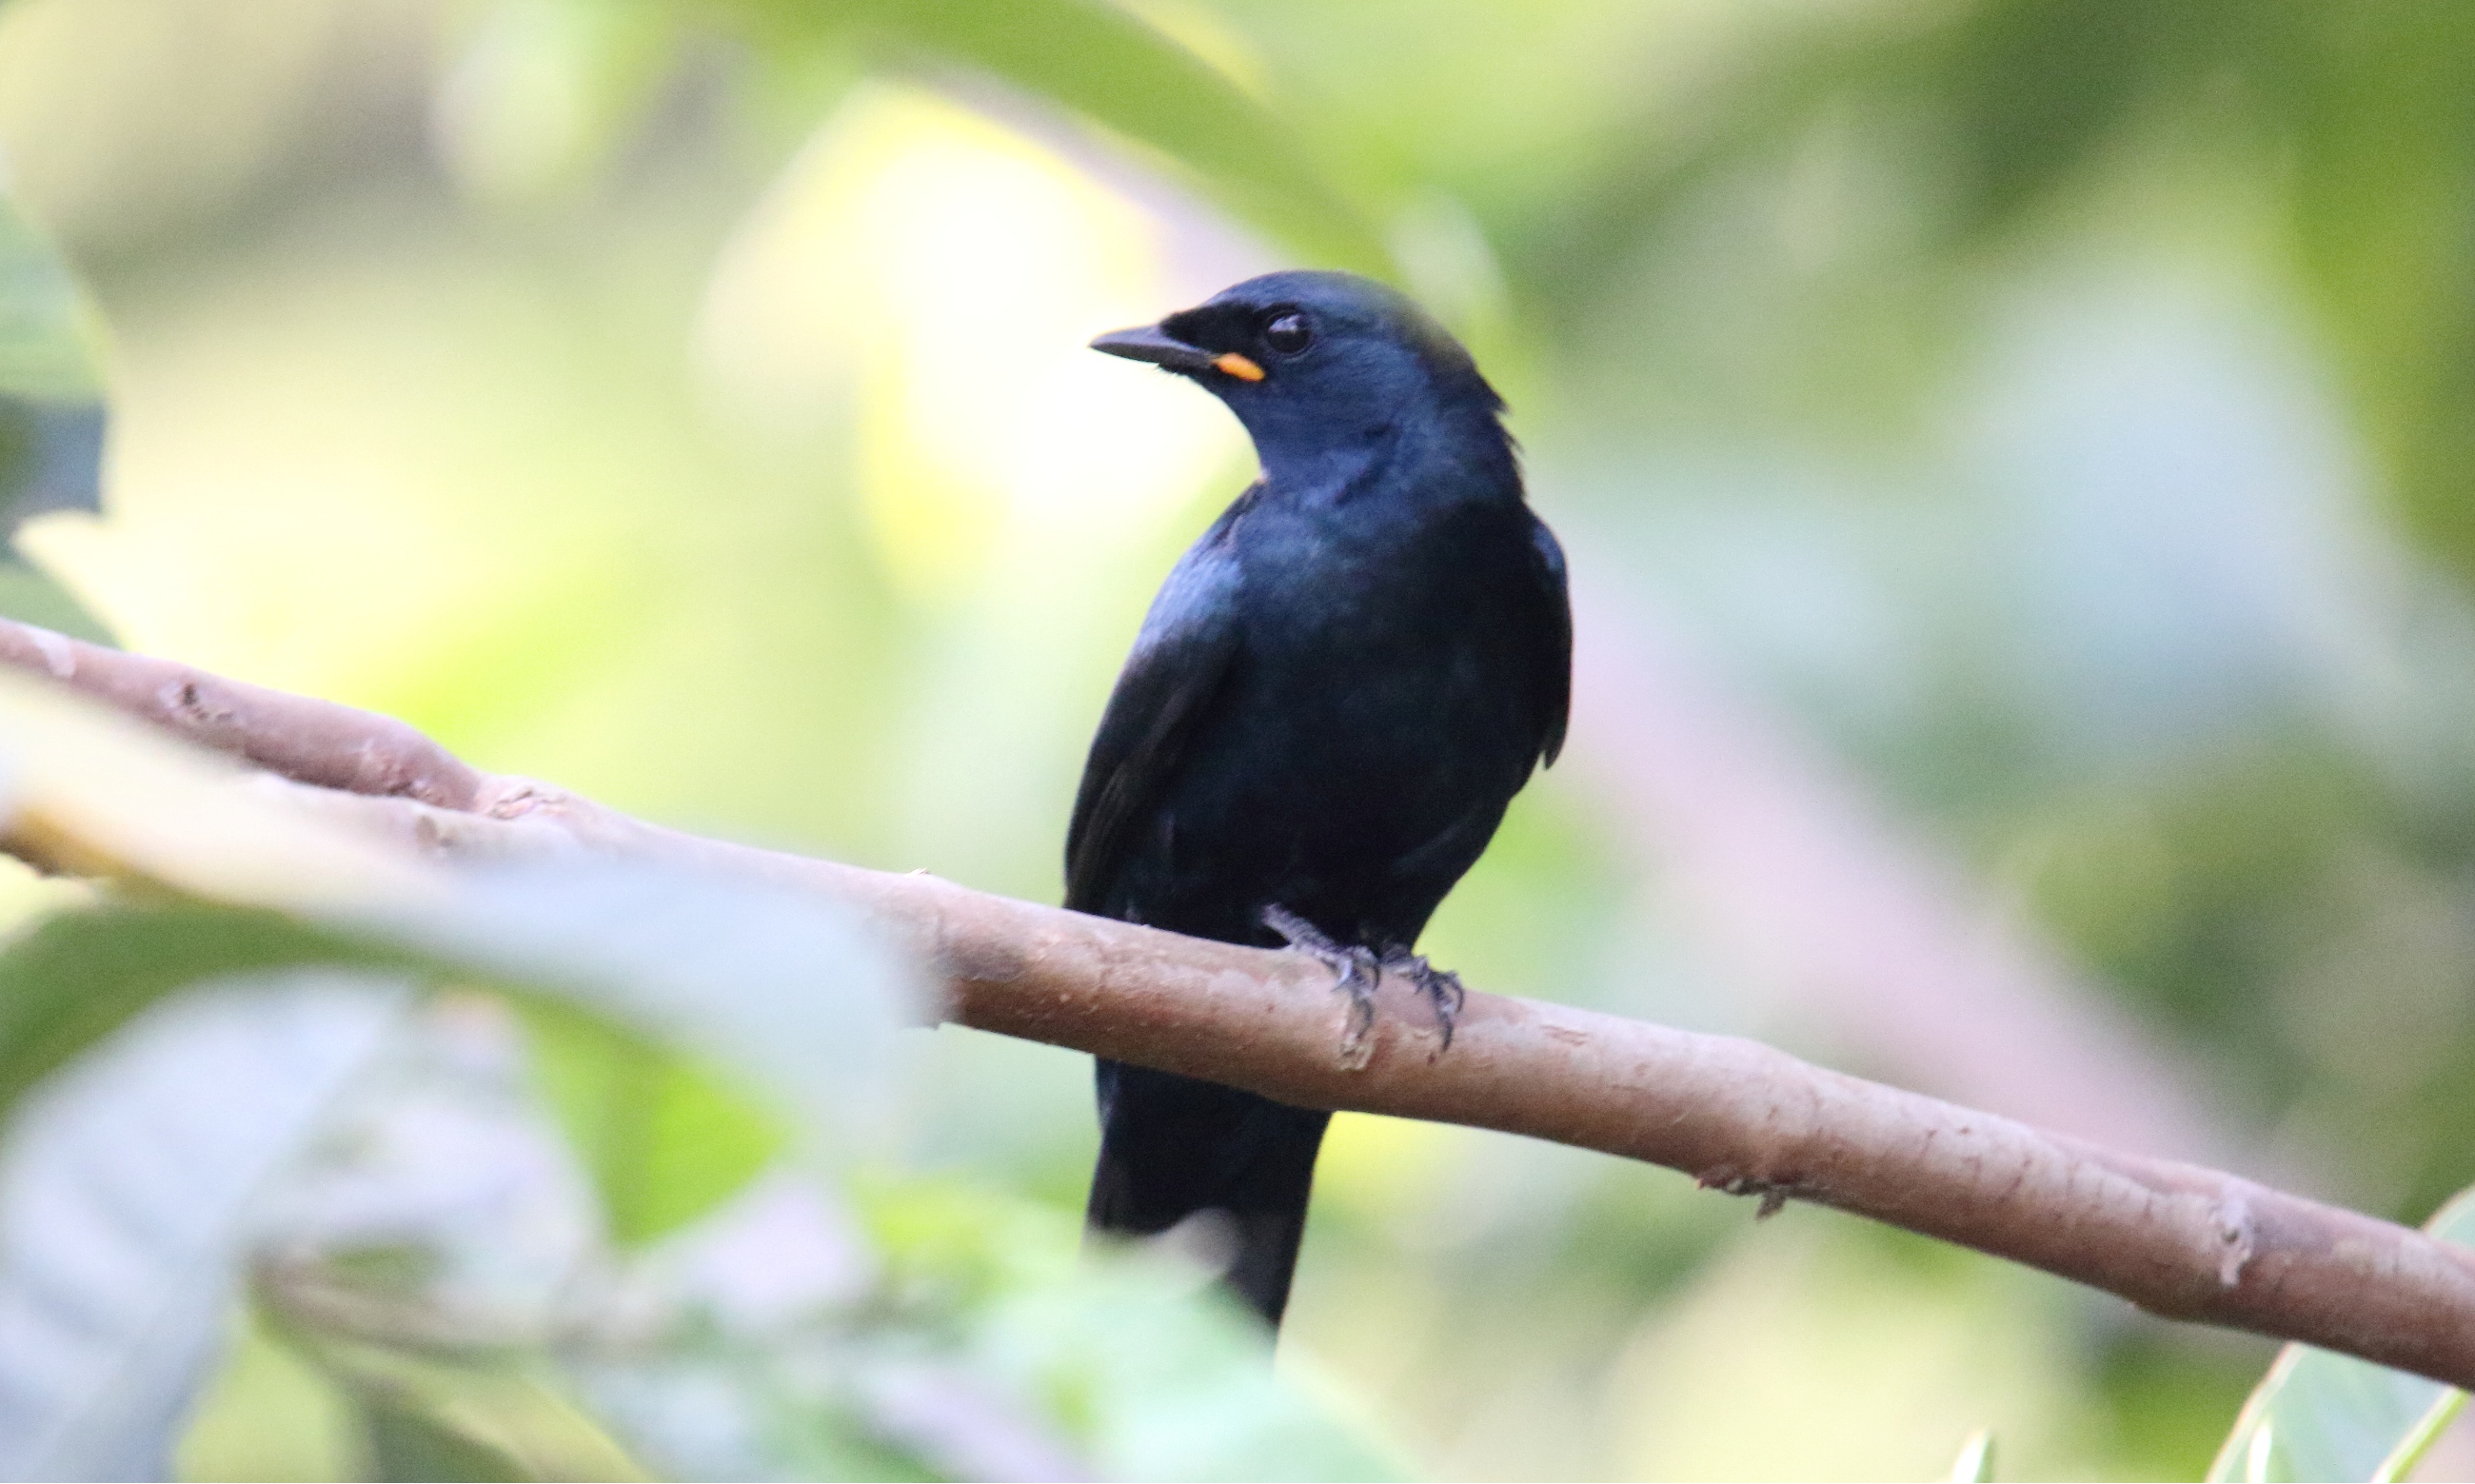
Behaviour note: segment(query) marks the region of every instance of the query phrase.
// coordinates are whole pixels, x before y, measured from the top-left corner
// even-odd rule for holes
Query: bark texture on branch
[[[1812,1201],[2009,1258],[2120,1295],[2155,1313],[2319,1345],[2457,1385],[2475,1387],[2475,1255],[2421,1233],[2202,1168],[2115,1152],[2002,1118],[1821,1069],[1753,1041],[1688,1033],[1578,1009],[1471,992],[1447,1054],[1423,999],[1387,976],[1370,1045],[1350,1047],[1347,1006],[1321,966],[1295,955],[1225,945],[981,893],[927,876],[891,874],[671,832],[538,783],[476,773],[400,721],[243,685],[0,620],[0,656],[268,770],[267,786],[440,857],[476,860],[573,852],[616,853],[765,878],[858,905],[943,976],[949,1019],[968,1026],[1238,1084],[1292,1103],[1484,1127],[1655,1162],[1739,1195]]]

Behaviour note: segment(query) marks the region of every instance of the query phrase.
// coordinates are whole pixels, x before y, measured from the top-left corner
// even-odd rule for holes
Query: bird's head
[[[1191,377],[1220,398],[1246,426],[1269,474],[1280,464],[1319,460],[1385,436],[1407,424],[1466,425],[1501,438],[1497,416],[1504,404],[1462,347],[1414,302],[1384,284],[1343,272],[1289,271],[1250,279],[1152,326],[1111,332],[1091,341],[1092,348]]]

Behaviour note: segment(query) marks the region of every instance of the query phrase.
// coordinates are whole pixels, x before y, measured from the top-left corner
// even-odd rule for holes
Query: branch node
[[[1794,1176],[1775,1180],[1738,1173],[1730,1167],[1721,1167],[1697,1176],[1697,1184],[1703,1188],[1716,1189],[1729,1195],[1759,1198],[1755,1218],[1759,1222],[1775,1215],[1803,1188],[1803,1180]]]
[[[206,699],[204,690],[195,678],[184,678],[166,687],[160,698],[166,710],[176,714],[189,726],[205,728],[222,727],[233,719],[233,713],[227,708],[212,706]]]
[[[46,669],[56,680],[68,681],[75,677],[78,669],[75,651],[66,636],[28,624],[25,629],[26,636],[41,654]]]
[[[2233,1289],[2240,1286],[2242,1271],[2257,1250],[2257,1229],[2244,1195],[2239,1186],[2229,1188],[2215,1205],[2218,1237],[2221,1248],[2218,1275],[2222,1288]]]
[[[526,782],[488,801],[485,813],[487,817],[504,820],[519,818],[554,802],[552,792],[539,785]]]

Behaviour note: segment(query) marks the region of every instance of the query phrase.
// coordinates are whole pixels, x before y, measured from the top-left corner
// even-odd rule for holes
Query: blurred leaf
[[[416,903],[440,904],[453,894],[453,877],[356,829],[341,827],[294,799],[253,787],[247,774],[228,760],[181,743],[149,726],[30,674],[0,670],[0,752],[11,785],[8,835],[13,851],[68,873],[142,879],[208,901],[306,913],[333,912],[381,900],[406,912]]]
[[[59,255],[16,207],[0,168],[0,535],[32,514],[54,509],[98,510],[106,419],[94,350],[94,319]],[[14,560],[0,561],[0,613],[85,636],[101,628],[63,590]]]
[[[1991,1429],[1979,1428],[1966,1440],[1955,1458],[1948,1476],[1952,1484],[1989,1484],[1995,1477],[1995,1445]]]
[[[2475,573],[2475,430],[2464,411],[2475,399],[2475,97],[2463,62],[2475,41],[2475,13],[2466,8],[2387,0],[2331,11],[2300,3],[2278,8],[2276,27],[2234,27],[2234,36],[2252,36],[2262,99],[2299,258],[2325,337],[2345,376],[2344,400],[2371,446],[2412,533],[2453,564],[2462,579]]]
[[[2246,1405],[2207,1474],[2210,1481],[2391,1480],[2403,1478],[2465,1402],[2465,1393],[2424,1378],[2309,1347],[2286,1345]],[[2463,1246],[2475,1246],[2475,1189],[2448,1202],[2424,1227],[2433,1236]]]
[[[130,871],[240,905],[238,912],[186,903],[68,913],[38,928],[0,960],[0,1116],[15,1094],[150,1002],[208,975],[290,963],[380,964],[423,976],[470,979],[568,1005],[610,1023],[591,1032],[570,1016],[548,1069],[622,1240],[640,1241],[694,1218],[743,1186],[783,1144],[779,1131],[747,1103],[655,1042],[749,1073],[810,1131],[858,1142],[880,1128],[898,1028],[919,1019],[917,983],[847,908],[774,886],[589,857],[460,874],[433,868],[299,811],[288,797],[251,791],[237,774],[82,700],[0,675],[0,756],[16,765],[20,816],[10,830],[61,861]]]
[[[769,883],[591,856],[474,871],[450,871],[327,818],[294,795],[256,789],[241,771],[86,700],[15,673],[0,674],[0,750],[15,793],[14,841],[70,869],[147,879],[208,900],[287,912],[330,937],[298,946],[305,955],[339,951],[410,958],[506,987],[553,995],[751,1072],[788,1106],[816,1116],[817,1125],[867,1120],[892,1062],[895,1029],[925,1020],[920,984],[849,907]]]
[[[862,1205],[896,1282],[955,1310],[957,1364],[1019,1395],[1034,1398],[1103,1476],[1130,1478],[1401,1478],[1401,1466],[1339,1422],[1293,1368],[1286,1374],[1266,1365],[1262,1326],[1188,1262],[1141,1247],[1082,1254],[1074,1224],[1057,1214],[943,1181],[919,1180],[873,1186]]]
[[[274,1336],[254,1309],[235,1328],[227,1357],[195,1403],[179,1446],[175,1477],[184,1481],[320,1480],[357,1478],[363,1474],[364,1439],[351,1399],[321,1372]]]
[[[1402,1467],[1345,1427],[1298,1380],[1266,1365],[1262,1332],[1214,1288],[1198,1288],[1194,1275],[1165,1275],[1139,1262],[1090,1267],[1059,1281],[1006,1292],[975,1325],[966,1352],[974,1364],[1050,1402],[1105,1476],[1128,1478],[1380,1479],[1404,1477]]]
[[[827,1338],[776,1336],[765,1341],[681,1334],[657,1347],[637,1346],[624,1353],[573,1358],[570,1363],[579,1386],[617,1435],[667,1476],[708,1479],[861,1480],[934,1479],[942,1472],[875,1429],[850,1404],[851,1359]],[[990,1471],[987,1477],[1043,1477],[1036,1470]]]
[[[44,920],[0,954],[0,1126],[5,1126],[18,1102],[37,1082],[116,1030],[159,999],[205,980],[316,964],[402,970],[412,966],[407,957],[311,929],[278,914],[182,903],[118,906],[63,912]]]
[[[393,1016],[386,982],[330,974],[243,980],[159,1010],[34,1099],[11,1127],[0,1161],[0,1478],[163,1478],[186,1408],[222,1334],[246,1232],[245,1211],[265,1179],[302,1144],[334,1091],[368,1058]]]
[[[3,506],[11,528],[37,514],[53,510],[98,511],[101,507],[101,477],[107,427],[107,415],[100,401],[56,402],[0,396],[0,468],[8,471]]]
[[[595,1179],[614,1240],[625,1246],[636,1246],[696,1221],[737,1193],[786,1148],[785,1132],[759,1109],[723,1089],[698,1068],[657,1045],[600,1022],[543,1004],[529,1012],[533,1068],[572,1145]]]
[[[1944,115],[1945,136],[1957,157],[1960,230],[1971,234],[2006,224],[2070,180],[2153,106],[2166,85],[2225,57],[2251,14],[2204,0],[2164,7],[2124,0],[2013,0],[1971,7],[1947,36],[1931,38],[1892,76],[1893,86],[1909,80]]]
[[[103,387],[92,352],[94,322],[60,255],[14,205],[5,175],[0,175],[0,395],[59,404],[86,405],[99,401]]]
[[[874,0],[822,9],[780,0],[738,0],[777,35],[806,36],[821,24],[881,39],[904,50],[977,67],[1163,154],[1186,168],[1201,190],[1284,243],[1310,264],[1390,276],[1391,256],[1364,212],[1338,194],[1314,164],[1298,135],[1280,116],[1193,52],[1135,15],[1102,0],[947,0],[930,4]]]
[[[340,914],[333,926],[415,953],[522,994],[550,997],[542,1071],[553,1104],[603,1196],[614,1236],[639,1243],[699,1216],[745,1186],[787,1142],[781,1127],[762,1109],[783,1110],[807,1139],[845,1153],[870,1147],[887,1132],[898,1062],[895,1031],[921,1020],[918,981],[848,908],[755,881],[702,876],[641,864],[584,859],[468,874],[452,899]],[[748,1088],[718,1083],[709,1068],[729,1068]]]
[[[341,1386],[359,1407],[379,1478],[392,1480],[636,1480],[648,1476],[608,1435],[530,1371],[521,1358],[425,1353],[294,1326],[282,1331],[295,1347]]]
[[[944,1179],[871,1179],[860,1204],[883,1269],[870,1291],[808,1305],[731,1300],[679,1275],[849,1263],[845,1255],[802,1251],[821,1238],[815,1227],[766,1219],[747,1231],[712,1233],[700,1260],[679,1253],[654,1308],[674,1317],[663,1334],[582,1344],[570,1362],[587,1396],[648,1462],[683,1476],[805,1478],[877,1477],[1397,1478],[1399,1467],[1362,1440],[1295,1370],[1270,1367],[1262,1328],[1188,1263],[1140,1248],[1083,1253],[1073,1216]]]
[[[895,1032],[927,1020],[919,981],[849,907],[750,878],[702,874],[613,858],[582,858],[463,873],[452,896],[369,905],[330,917],[330,925],[436,957],[500,985],[553,994],[575,1006],[748,1074],[780,1105],[802,1114],[813,1131],[863,1132],[878,1116],[896,1059]]]

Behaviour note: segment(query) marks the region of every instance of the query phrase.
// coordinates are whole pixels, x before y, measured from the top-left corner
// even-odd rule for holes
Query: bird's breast
[[[1525,553],[1495,535],[1494,522],[1298,521],[1253,532],[1243,554],[1243,634],[1229,711],[1216,728],[1252,758],[1259,777],[1316,809],[1397,819],[1398,829],[1415,832],[1490,793],[1509,794],[1526,775],[1536,745],[1521,685],[1518,603],[1527,599],[1518,566]]]

